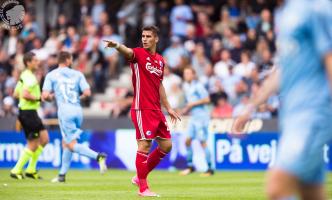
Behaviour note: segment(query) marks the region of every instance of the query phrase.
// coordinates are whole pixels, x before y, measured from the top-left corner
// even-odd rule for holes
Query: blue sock
[[[59,174],[61,175],[65,175],[67,172],[69,168],[71,163],[72,155],[73,153],[67,148],[66,147],[63,151],[62,157],[62,161],[61,168]]]
[[[212,168],[211,163],[211,155],[210,151],[208,147],[207,147],[204,149],[206,161],[208,166],[208,169],[212,169],[211,166]]]
[[[191,146],[189,147],[187,147],[187,158],[186,156],[187,162],[187,166],[189,167],[193,167],[193,152]]]
[[[79,153],[81,155],[87,156],[88,157],[92,159],[97,159],[98,153],[92,150],[88,147],[82,144],[76,143],[74,146],[74,152]]]

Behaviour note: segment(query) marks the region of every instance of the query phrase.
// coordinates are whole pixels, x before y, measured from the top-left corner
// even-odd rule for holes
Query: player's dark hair
[[[32,61],[32,60],[35,55],[36,54],[32,52],[28,52],[24,54],[23,61],[24,65],[27,66],[27,63]]]
[[[69,52],[63,51],[61,51],[58,56],[58,63],[60,64],[61,63],[65,63],[68,58],[69,60],[72,56]]]
[[[148,25],[150,26],[145,26],[142,28],[142,32],[145,31],[152,31],[155,36],[158,36],[159,30],[159,28],[158,27],[153,25]]]

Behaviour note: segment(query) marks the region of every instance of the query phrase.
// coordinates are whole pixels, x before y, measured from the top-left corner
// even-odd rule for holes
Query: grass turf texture
[[[67,183],[51,183],[50,180],[56,176],[57,170],[41,170],[39,175],[43,176],[44,180],[35,180],[29,179],[19,180],[15,180],[9,177],[9,169],[5,170],[0,170],[0,200],[37,200],[41,199],[46,200],[88,200],[111,199],[141,199],[137,194],[137,188],[131,184],[131,179],[135,172],[115,170],[108,171],[107,174],[101,175],[95,170],[88,170],[84,171],[72,170],[67,174]],[[223,171],[217,172],[214,176],[203,178],[196,173],[184,177],[175,172],[159,171],[154,171],[149,177],[151,189],[161,195],[161,199],[225,199],[229,200],[242,199],[251,200],[264,199],[264,172],[255,172],[249,171],[241,172],[233,171],[235,172]],[[329,174],[328,189],[328,193],[331,198],[332,195],[332,174]]]

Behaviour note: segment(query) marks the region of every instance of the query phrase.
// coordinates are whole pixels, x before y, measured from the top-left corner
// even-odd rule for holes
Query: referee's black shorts
[[[41,120],[38,115],[36,110],[19,110],[19,113],[18,118],[22,126],[25,133],[25,136],[27,140],[31,140],[37,138],[39,138],[41,129],[42,130],[45,130],[45,128]]]

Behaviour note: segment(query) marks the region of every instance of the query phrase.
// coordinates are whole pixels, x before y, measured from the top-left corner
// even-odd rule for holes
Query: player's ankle
[[[140,192],[143,192],[150,187],[148,187],[147,179],[139,179],[139,188]]]

